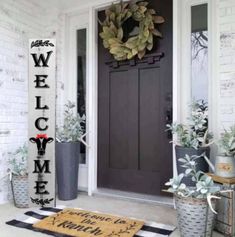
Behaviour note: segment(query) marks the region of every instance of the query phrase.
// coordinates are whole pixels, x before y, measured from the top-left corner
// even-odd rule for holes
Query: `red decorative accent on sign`
[[[36,138],[48,138],[47,135],[48,134],[37,134]]]

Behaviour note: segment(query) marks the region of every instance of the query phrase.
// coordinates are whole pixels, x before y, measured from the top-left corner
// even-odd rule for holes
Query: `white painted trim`
[[[180,9],[182,17],[181,28],[182,29],[181,36],[181,45],[182,45],[180,53],[181,57],[181,66],[180,64],[181,71],[180,76],[181,80],[179,81],[181,90],[180,93],[180,101],[178,101],[178,106],[180,106],[180,120],[177,122],[186,123],[189,112],[189,108],[188,105],[190,104],[191,100],[191,79],[190,81],[191,75],[191,6],[192,2],[187,0],[183,0],[182,2],[181,9]]]
[[[210,80],[209,89],[209,96],[208,100],[209,110],[209,121],[210,119],[209,128],[213,132],[215,141],[219,138],[219,96],[219,60],[220,38],[218,17],[219,19],[218,7],[219,3],[218,0],[209,0],[209,19],[208,23],[209,31],[208,39],[210,47],[208,49],[208,61],[209,69],[208,71]],[[213,144],[211,147],[211,153],[210,157],[213,162],[217,154],[217,147]]]
[[[97,125],[98,115],[98,78],[97,61],[98,63],[97,52],[97,23],[96,10],[92,6],[89,10],[89,20],[88,43],[88,51],[89,65],[87,85],[87,93],[88,91],[87,98],[87,128],[89,132],[88,137],[88,144],[92,145],[88,151],[88,195],[92,195],[92,194],[97,188],[97,147],[98,139],[97,141],[98,133]]]
[[[180,121],[180,105],[179,107],[180,100],[180,96],[181,92],[180,87],[181,64],[181,53],[180,55],[181,47],[181,30],[182,32],[181,25],[181,0],[174,0],[173,3],[173,76],[172,74],[173,82],[173,99],[172,103],[173,109],[173,121]],[[175,146],[172,147],[173,159],[173,175],[176,176],[177,174],[176,162],[175,151]]]
[[[219,19],[218,7],[219,3],[218,0],[210,0],[209,3],[209,19],[208,24],[210,29],[208,39],[209,37],[209,42],[210,46],[208,52],[208,59],[210,84],[209,89],[209,105],[211,109],[209,111],[210,124],[209,124],[211,132],[212,130],[213,132],[216,140],[219,136],[219,117],[218,119],[219,95],[219,54],[220,43],[219,24],[218,17]]]
[[[106,7],[113,3],[117,3],[121,1],[119,0],[113,0],[115,1],[109,0],[98,0],[94,1],[88,1],[84,4],[80,5],[76,7],[74,7],[67,9],[66,9],[62,12],[68,14],[73,14],[78,12],[82,12],[86,9],[92,9],[96,11]],[[126,1],[130,1],[128,0],[123,0]]]
[[[88,19],[88,13],[87,9],[81,13],[84,15],[79,14],[79,15],[76,14],[66,15],[66,19],[65,44],[66,45],[65,52],[65,63],[67,70],[64,70],[65,86],[65,101],[69,100],[77,102],[77,69],[76,71],[77,65],[77,49],[76,51],[77,43],[77,30],[82,29],[86,29],[87,36],[86,43],[86,56],[87,54],[86,61],[87,70],[86,79],[86,84],[88,80],[88,73],[90,69],[89,59],[88,54],[88,45],[89,41],[88,36],[89,32]],[[79,191],[81,188],[83,189],[88,187],[88,152],[89,148],[86,148],[86,164],[80,164],[79,169],[79,176],[78,181]],[[88,94],[89,90],[88,86],[86,86],[86,102],[88,99]],[[88,107],[86,104],[86,112],[88,111]]]
[[[73,17],[79,17],[79,15],[73,14],[75,15],[70,15],[66,16],[66,40],[67,44],[66,65],[67,70],[64,75],[67,80],[65,86],[65,94],[66,94],[65,98],[68,100],[75,101],[76,103],[77,97],[77,70],[74,69],[77,68],[77,63],[76,65],[77,59],[76,57],[77,53],[75,48],[74,50],[74,46],[76,46],[76,31],[80,29],[86,29],[87,31],[87,49],[88,47],[88,41],[89,23],[87,19],[87,22],[79,22],[75,24],[73,21]],[[88,11],[84,11],[83,14],[88,16]],[[89,66],[88,61],[89,63],[89,59],[87,57],[86,64],[87,62],[87,67]],[[88,76],[86,74],[86,81]],[[88,54],[88,48],[87,50],[87,56]],[[87,71],[89,71],[89,68],[87,68]]]

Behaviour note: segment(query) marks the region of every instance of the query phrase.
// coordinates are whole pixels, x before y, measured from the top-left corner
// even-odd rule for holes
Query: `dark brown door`
[[[156,42],[154,50],[141,60],[135,59],[128,61],[120,62],[116,62],[103,46],[100,38],[98,45],[98,156],[98,187],[102,187],[121,190],[150,194],[160,194],[165,182],[172,176],[172,148],[169,142],[169,134],[165,132],[167,122],[170,122],[172,114],[172,0],[152,0],[149,5],[165,18],[165,22],[160,29],[163,34],[164,38]],[[99,12],[99,18],[104,17],[104,12]]]

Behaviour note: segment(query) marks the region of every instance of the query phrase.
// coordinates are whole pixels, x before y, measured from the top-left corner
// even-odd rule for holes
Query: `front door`
[[[99,37],[98,46],[98,187],[122,190],[148,194],[161,194],[164,184],[172,175],[172,147],[169,143],[171,135],[165,132],[166,127],[166,123],[171,122],[172,110],[172,0],[151,0],[148,6],[155,9],[157,13],[165,18],[165,22],[160,28],[163,35],[163,39],[156,41],[153,51],[149,53],[141,60],[135,59],[122,62],[116,62],[102,44],[102,40]],[[102,10],[98,15],[101,20],[104,16],[104,13]]]

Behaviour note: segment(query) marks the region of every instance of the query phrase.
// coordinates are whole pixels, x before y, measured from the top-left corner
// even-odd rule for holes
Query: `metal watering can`
[[[205,156],[204,157],[204,158],[214,173],[215,175],[226,178],[231,178],[235,177],[235,157],[233,156],[227,156],[217,155],[215,161],[215,165],[213,165],[211,161]]]

